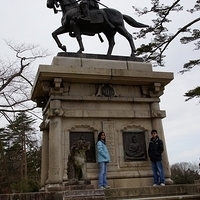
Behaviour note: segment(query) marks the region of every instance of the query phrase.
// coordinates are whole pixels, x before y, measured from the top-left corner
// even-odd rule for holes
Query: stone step
[[[64,187],[64,191],[73,190],[88,190],[95,189],[93,185],[68,185],[70,186],[66,186]]]
[[[183,199],[187,200],[185,199],[190,200],[200,200],[200,194],[196,195],[183,195],[171,196],[155,197],[138,198],[133,198],[123,199],[125,198],[121,199],[114,199],[117,200],[181,200],[179,199],[185,200]]]
[[[200,184],[189,184],[187,185],[174,185],[158,186],[154,187],[152,186],[144,187],[124,188],[117,188],[113,189],[105,190],[104,191],[106,198],[107,199],[111,200],[116,199],[114,200],[122,199],[120,200],[131,199],[158,199],[163,199],[161,200],[168,199],[195,199],[195,198],[200,200]]]
[[[72,190],[64,191],[63,199],[66,200],[105,200],[105,195],[103,190],[95,189],[88,189],[90,190],[86,189],[88,190]]]
[[[102,190],[100,189],[86,189],[78,190],[72,190],[52,192],[25,193],[11,194],[0,194],[0,200],[12,200],[10,199],[17,200],[174,200],[179,199],[196,200],[200,200],[200,184],[192,184],[188,185],[170,185],[154,187],[152,186],[128,188],[114,188]]]

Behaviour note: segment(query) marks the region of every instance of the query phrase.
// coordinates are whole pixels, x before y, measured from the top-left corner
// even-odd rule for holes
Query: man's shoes
[[[153,186],[158,186],[158,184],[153,184]]]
[[[107,185],[103,187],[106,189],[110,189],[110,186]]]
[[[161,183],[160,186],[165,186],[165,184],[163,183]]]
[[[97,187],[100,189],[106,189],[102,186]]]

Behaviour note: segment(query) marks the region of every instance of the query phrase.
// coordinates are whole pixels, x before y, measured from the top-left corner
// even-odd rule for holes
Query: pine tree
[[[0,167],[1,165],[0,170],[0,192],[3,193],[12,192],[10,181],[10,179],[7,165],[7,161],[5,157],[5,151],[4,147],[6,146],[7,140],[7,139],[3,133],[4,129],[2,127],[0,130]]]
[[[40,169],[40,149],[38,146],[38,141],[36,137],[36,131],[34,127],[35,119],[28,115],[24,112],[19,112],[16,116],[13,122],[11,122],[3,132],[4,139],[6,138],[7,143],[5,144],[4,149],[5,159],[7,163],[7,169],[9,173],[9,178],[11,185],[11,189],[19,192],[23,192],[34,191],[38,189],[38,183],[36,179],[38,179],[38,169]]]

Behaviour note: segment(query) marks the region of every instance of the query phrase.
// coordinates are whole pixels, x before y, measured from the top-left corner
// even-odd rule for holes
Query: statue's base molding
[[[144,59],[140,57],[121,56],[119,55],[111,55],[97,54],[81,53],[65,52],[58,52],[57,56],[60,57],[67,57],[80,58],[95,59],[112,60],[120,60],[129,61],[144,62]]]

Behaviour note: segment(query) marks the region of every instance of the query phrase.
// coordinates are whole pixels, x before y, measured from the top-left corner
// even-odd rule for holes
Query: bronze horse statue
[[[117,32],[119,33],[127,39],[130,45],[131,49],[131,57],[134,57],[136,49],[133,41],[132,36],[126,29],[124,25],[124,21],[128,23],[131,27],[144,28],[149,26],[138,22],[131,17],[127,15],[122,14],[117,10],[109,8],[90,10],[89,13],[91,20],[90,22],[81,20],[80,18],[81,12],[80,6],[76,0],[47,0],[47,8],[54,8],[54,14],[58,10],[55,8],[60,5],[63,15],[61,21],[62,26],[55,30],[52,35],[56,42],[59,48],[66,52],[66,46],[61,43],[57,35],[63,34],[68,32],[71,37],[76,37],[80,48],[77,53],[82,53],[84,50],[84,48],[82,40],[81,35],[87,35],[92,36],[100,33],[104,33],[109,43],[109,47],[106,55],[111,55],[113,48],[115,44],[114,37]]]

